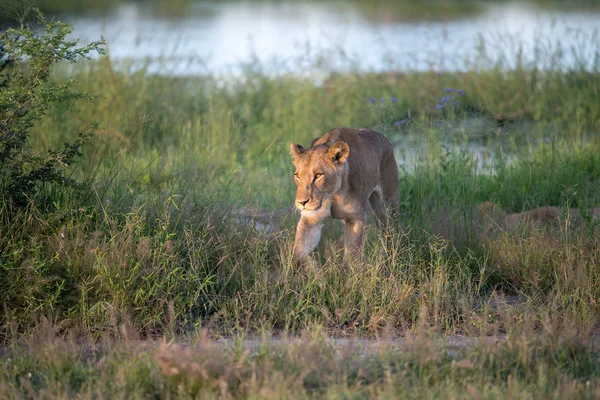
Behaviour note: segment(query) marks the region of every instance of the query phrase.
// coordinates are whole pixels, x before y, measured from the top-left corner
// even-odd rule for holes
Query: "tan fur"
[[[301,217],[297,227],[294,245],[294,257],[300,262],[309,258],[311,252],[319,242],[323,221],[328,217],[342,220],[344,224],[344,254],[359,255],[363,247],[365,222],[369,204],[375,213],[380,229],[390,225],[390,219],[397,218],[398,202],[397,198],[398,178],[397,166],[393,152],[393,147],[384,136],[372,130],[339,127],[333,129],[320,138],[313,140],[311,147],[307,149],[292,143],[290,148],[295,168],[294,180],[297,187],[295,206],[301,211]]]

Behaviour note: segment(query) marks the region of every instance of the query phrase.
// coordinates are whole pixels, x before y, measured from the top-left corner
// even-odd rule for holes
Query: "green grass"
[[[97,101],[53,109],[32,131],[32,145],[39,150],[51,148],[98,122],[96,134],[71,174],[86,182],[85,190],[42,188],[30,207],[15,214],[7,202],[0,200],[0,337],[5,345],[0,363],[0,391],[16,398],[34,393],[62,396],[192,397],[207,387],[206,397],[218,397],[220,390],[238,397],[336,397],[465,397],[467,393],[482,393],[481,397],[511,396],[592,398],[598,395],[598,359],[584,334],[569,342],[568,329],[586,332],[596,327],[600,294],[600,251],[597,221],[549,232],[542,230],[494,236],[490,242],[482,241],[475,211],[480,202],[493,201],[510,213],[548,205],[585,211],[600,204],[600,108],[600,70],[560,71],[560,59],[548,54],[558,64],[544,73],[523,66],[509,72],[496,68],[460,73],[330,74],[322,83],[289,75],[270,77],[258,67],[225,81],[212,76],[174,77],[151,75],[144,69],[126,75],[108,58],[54,71],[56,81],[74,73],[79,89],[98,94]],[[296,269],[290,261],[295,215],[282,220],[283,233],[267,236],[231,218],[231,212],[241,208],[284,209],[293,203],[292,165],[288,151],[290,141],[305,144],[337,125],[374,128],[385,134],[407,158],[402,164],[399,187],[403,232],[398,231],[385,247],[371,228],[365,259],[344,267],[335,246],[335,223],[319,249],[319,267]],[[433,329],[444,334],[492,335],[527,331],[536,340],[515,339],[493,348],[473,347],[453,357],[443,353],[389,353],[341,359],[320,347],[306,355],[302,349],[276,356],[211,355],[208,377],[196,371],[171,373],[157,360],[154,348],[140,350],[121,340],[124,329],[143,339],[194,337],[204,327],[213,335],[249,334],[266,331],[296,334],[318,326],[328,333],[365,336]],[[446,87],[465,90],[458,108],[434,109]],[[26,337],[39,331],[42,316],[50,321],[49,350],[42,350]],[[485,147],[487,159],[483,167],[470,148]],[[85,338],[91,345],[73,344],[53,337]],[[503,296],[518,296],[518,304],[503,306]],[[195,360],[203,350],[196,348],[183,355]],[[119,340],[101,346],[110,336]]]

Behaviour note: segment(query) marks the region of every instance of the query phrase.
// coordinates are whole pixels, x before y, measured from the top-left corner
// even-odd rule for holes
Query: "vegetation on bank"
[[[368,20],[379,21],[383,20],[406,21],[444,21],[479,15],[486,11],[489,2],[478,0],[428,0],[417,3],[409,0],[380,0],[368,2],[360,1],[343,2],[330,0],[326,3],[341,7],[352,6]],[[123,4],[124,0],[5,0],[4,7],[0,7],[0,21],[7,21],[24,15],[24,10],[31,7],[36,7],[49,15],[104,13],[111,12]],[[204,0],[139,0],[139,3],[144,5],[145,11],[160,16],[177,18],[197,11],[195,5],[207,2]],[[598,5],[595,0],[578,0],[567,3],[555,0],[529,0],[526,5],[543,10],[560,10],[597,9]],[[276,3],[271,0],[254,0],[258,4]],[[322,4],[323,0],[309,0],[316,5]],[[225,0],[233,4],[239,0]],[[496,0],[493,4],[502,3]]]

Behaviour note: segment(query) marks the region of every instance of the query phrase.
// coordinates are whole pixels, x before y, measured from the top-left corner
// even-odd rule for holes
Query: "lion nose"
[[[303,206],[304,206],[308,203],[310,199],[305,199],[307,200],[302,200],[298,201],[299,204]]]

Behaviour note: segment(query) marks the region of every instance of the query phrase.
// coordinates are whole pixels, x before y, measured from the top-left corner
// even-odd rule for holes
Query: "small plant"
[[[439,110],[457,108],[459,105],[459,98],[453,94],[449,94],[440,98],[439,103],[435,107],[436,110]],[[444,91],[445,93],[455,93],[459,96],[463,96],[465,92],[461,89],[454,90],[453,88],[446,88]]]
[[[72,79],[59,83],[49,80],[53,65],[62,61],[76,62],[94,51],[103,54],[103,40],[94,42],[82,47],[77,47],[78,39],[70,40],[66,38],[72,31],[72,26],[60,22],[48,21],[39,10],[33,9],[34,18],[43,30],[38,34],[31,25],[22,23],[18,29],[8,29],[0,35],[0,196],[17,206],[23,206],[29,202],[39,185],[45,183],[73,186],[75,182],[64,174],[65,168],[70,166],[80,153],[80,148],[92,131],[80,133],[77,139],[70,143],[65,143],[62,148],[49,150],[46,154],[41,154],[33,150],[29,142],[30,130],[34,125],[49,109],[60,104],[67,104],[77,100],[94,98],[92,95],[71,89],[76,81]]]

